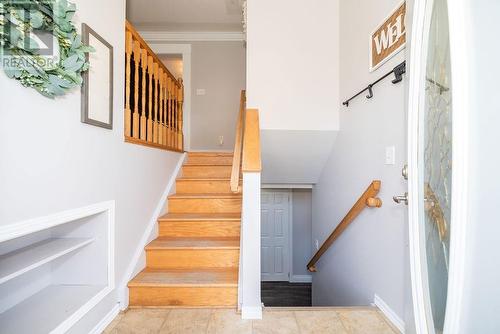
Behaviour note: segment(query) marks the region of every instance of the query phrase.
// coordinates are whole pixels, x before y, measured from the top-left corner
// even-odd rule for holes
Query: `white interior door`
[[[290,256],[289,251],[290,235],[289,220],[290,214],[289,210],[290,192],[287,190],[262,190],[261,199],[261,277],[262,281],[289,281],[290,272],[289,263]]]
[[[410,255],[412,279],[412,291],[417,333],[443,334],[447,307],[450,248],[450,231],[453,227],[451,219],[452,191],[452,150],[453,146],[452,105],[452,82],[448,10],[447,0],[420,0],[415,2],[410,73],[408,146],[409,150],[409,199]]]

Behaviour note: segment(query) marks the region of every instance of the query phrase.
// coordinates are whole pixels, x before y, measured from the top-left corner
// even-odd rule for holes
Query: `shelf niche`
[[[95,305],[114,289],[114,265],[113,261],[114,237],[114,202],[106,202],[91,206],[63,212],[58,214],[18,223],[0,228],[0,235],[8,235],[0,240],[0,330],[1,334],[28,333],[32,334],[43,333],[65,333]]]

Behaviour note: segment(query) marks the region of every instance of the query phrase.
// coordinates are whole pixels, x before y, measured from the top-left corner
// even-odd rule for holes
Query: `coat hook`
[[[372,84],[368,85],[367,90],[368,88],[369,95],[366,96],[367,99],[369,99],[373,97],[374,96],[373,93],[372,85],[370,85]]]

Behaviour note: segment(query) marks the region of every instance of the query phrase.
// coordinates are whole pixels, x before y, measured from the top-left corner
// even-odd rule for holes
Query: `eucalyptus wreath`
[[[50,98],[63,95],[74,87],[81,86],[82,82],[82,72],[86,71],[89,67],[86,57],[86,53],[94,51],[92,47],[84,45],[72,21],[76,9],[76,5],[65,0],[0,0],[0,43],[4,70],[8,77],[18,80],[24,86],[34,88],[42,94]],[[58,54],[48,57],[40,54],[40,49],[37,42],[33,37],[40,32],[51,33],[59,48]]]

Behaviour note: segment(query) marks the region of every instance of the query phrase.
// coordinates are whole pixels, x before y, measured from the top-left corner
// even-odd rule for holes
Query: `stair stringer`
[[[169,180],[162,195],[159,200],[150,220],[148,223],[139,243],[137,245],[133,256],[128,266],[125,274],[118,287],[118,296],[120,307],[122,311],[128,308],[129,302],[129,291],[128,284],[130,280],[146,267],[146,253],[145,246],[158,237],[158,219],[168,210],[168,196],[175,193],[176,180],[181,176],[183,163],[186,161],[187,153],[183,153],[177,163],[176,167]]]

